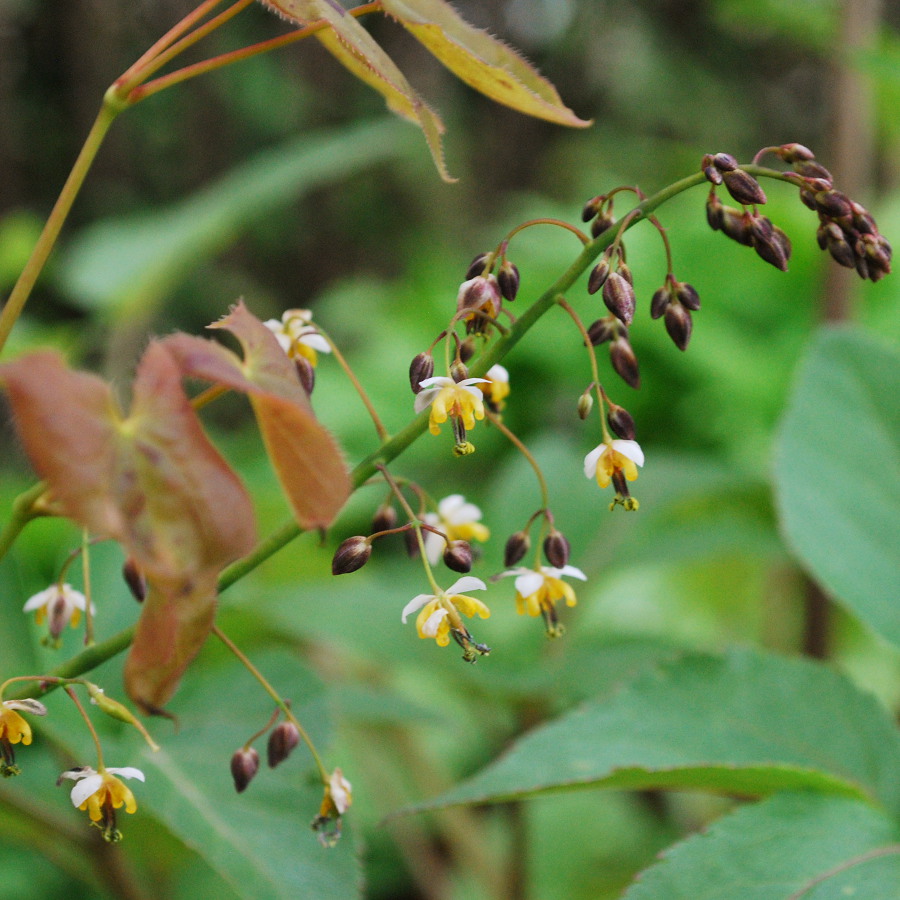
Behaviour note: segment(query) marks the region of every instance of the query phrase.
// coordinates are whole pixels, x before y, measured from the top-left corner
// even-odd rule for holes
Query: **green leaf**
[[[775,480],[777,502],[784,532],[800,560],[829,593],[883,637],[900,646],[900,478],[900,352],[857,329],[822,330],[801,366],[776,445]]]
[[[712,825],[706,833],[695,835],[669,849],[626,893],[623,900],[810,900],[896,897],[900,876],[900,832],[896,823],[881,811],[848,798],[810,794],[781,794],[742,808]]]
[[[640,675],[625,689],[611,697],[590,703],[525,736],[497,761],[450,791],[407,812],[470,803],[496,802],[576,788],[692,788],[758,796],[784,790],[812,790],[880,801],[892,809],[900,806],[900,735],[873,698],[858,691],[849,681],[821,664],[766,655],[750,650],[736,650],[721,658],[694,653]]]

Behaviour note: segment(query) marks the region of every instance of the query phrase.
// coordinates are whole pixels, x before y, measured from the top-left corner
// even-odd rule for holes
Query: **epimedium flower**
[[[135,778],[143,782],[145,777],[142,771],[134,767],[106,768],[101,765],[99,771],[87,766],[79,767],[63,772],[59,777],[57,784],[61,783],[64,778],[76,781],[70,795],[73,805],[88,812],[92,823],[102,830],[105,841],[113,843],[122,839],[121,833],[116,827],[116,810],[123,806],[129,814],[136,812],[137,804],[132,792],[116,775],[129,779]]]
[[[416,628],[420,638],[434,638],[439,646],[448,646],[451,636],[465,649],[464,660],[474,661],[477,653],[486,654],[490,650],[483,645],[474,643],[460,616],[460,612],[469,617],[477,615],[484,620],[490,616],[490,609],[481,601],[461,593],[461,591],[486,589],[485,583],[474,576],[463,576],[446,590],[436,594],[420,594],[413,598],[403,609],[401,618],[404,625],[410,614],[417,611]]]
[[[588,578],[579,568],[569,565],[560,568],[541,566],[535,568],[517,567],[502,573],[500,577],[515,577],[516,603],[518,613],[544,617],[548,635],[555,637],[563,634],[563,627],[559,625],[556,610],[556,603],[563,599],[569,607],[574,606],[578,602],[572,586],[561,580],[563,576],[575,578],[584,581]]]
[[[352,799],[352,787],[350,782],[344,777],[341,768],[335,768],[325,786],[323,800],[318,814],[312,822],[312,829],[318,833],[319,841],[325,846],[332,846],[337,843],[341,835],[341,818],[351,805]]]
[[[585,456],[584,463],[584,472],[587,479],[595,478],[600,488],[605,488],[612,482],[616,489],[616,497],[611,505],[611,509],[619,502],[628,510],[638,509],[637,501],[630,497],[627,482],[636,480],[638,476],[637,467],[644,464],[644,455],[638,443],[632,440],[615,439],[601,444]]]
[[[281,347],[291,359],[305,358],[313,368],[317,365],[319,352],[331,354],[331,348],[328,342],[313,324],[311,311],[304,309],[288,309],[282,315],[281,320],[271,319],[264,323],[275,335]]]
[[[84,594],[74,589],[68,583],[62,584],[56,583],[27,599],[22,612],[35,612],[37,625],[42,625],[46,619],[49,623],[49,639],[51,643],[57,644],[67,623],[74,628],[78,626],[82,614],[85,610],[87,602]],[[91,615],[96,611],[91,604]]]
[[[437,513],[427,513],[423,518],[426,523],[444,532],[449,542],[460,540],[486,542],[490,536],[490,530],[479,521],[482,517],[482,512],[476,505],[466,501],[462,494],[452,494],[439,501]],[[445,541],[438,535],[425,530],[423,534],[427,559],[433,566],[439,562],[445,547]]]
[[[462,448],[467,444],[466,431],[474,428],[476,420],[482,420],[485,414],[482,393],[476,385],[486,382],[484,378],[468,378],[457,383],[452,378],[444,376],[435,376],[419,382],[422,389],[416,396],[414,409],[418,414],[430,406],[429,431],[435,435],[440,434],[440,427],[448,418],[452,419],[457,448]]]
[[[485,376],[487,383],[479,386],[485,398],[485,403],[492,412],[499,413],[505,405],[505,399],[510,394],[509,374],[506,368],[499,364],[495,364],[487,372]]]
[[[463,282],[460,286],[457,298],[457,315],[464,315],[468,333],[483,333],[488,330],[489,323],[499,315],[502,304],[502,294],[497,278],[492,274],[476,276]]]
[[[19,774],[20,770],[15,764],[15,753],[12,745],[20,743],[26,746],[32,743],[32,730],[26,719],[19,714],[19,710],[35,715],[45,716],[48,710],[40,701],[30,699],[0,701],[0,775],[7,777]]]

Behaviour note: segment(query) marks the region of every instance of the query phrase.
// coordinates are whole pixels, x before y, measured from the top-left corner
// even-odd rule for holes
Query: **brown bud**
[[[635,424],[632,416],[622,407],[610,401],[607,413],[607,422],[611,430],[615,433],[617,437],[627,440],[635,440]]]
[[[297,356],[293,361],[298,378],[300,382],[307,394],[311,395],[314,389],[316,377],[315,373],[315,369],[310,361],[305,356]]]
[[[392,529],[396,526],[397,518],[397,511],[391,504],[385,503],[378,507],[373,517],[371,529],[372,533],[376,533]]]
[[[829,170],[812,160],[798,160],[792,163],[792,169],[805,177],[821,179],[830,184],[833,182],[833,178]]]
[[[528,535],[525,531],[520,531],[511,535],[506,542],[504,553],[504,566],[508,568],[517,564],[526,554],[530,547],[530,539]]]
[[[639,388],[640,384],[639,364],[636,356],[627,338],[621,335],[610,343],[610,358],[614,369],[625,382],[635,389]]]
[[[588,390],[579,397],[577,405],[577,412],[580,419],[586,420],[593,406],[593,396]]]
[[[664,313],[671,300],[670,286],[667,281],[665,285],[657,290],[652,297],[650,310],[651,318],[655,320],[661,317]]]
[[[690,311],[675,301],[666,310],[664,320],[666,329],[670,337],[680,350],[686,350],[692,331],[692,319]]]
[[[610,271],[608,259],[605,256],[592,270],[589,277],[587,290],[589,294],[594,294],[601,289],[606,281]]]
[[[815,194],[815,200],[817,209],[828,217],[837,219],[844,218],[849,218],[852,214],[851,202],[845,194],[839,191],[831,190],[821,191]]]
[[[337,575],[350,573],[359,569],[366,564],[371,555],[372,547],[367,538],[363,536],[353,536],[342,542],[337,549],[332,560],[332,574]]]
[[[742,245],[749,246],[753,245],[750,226],[751,216],[731,207],[723,207],[721,229],[724,234]]]
[[[855,262],[855,266],[858,276],[864,280],[870,278],[871,273],[870,272],[867,260],[864,256],[856,256]]]
[[[738,161],[733,155],[721,152],[714,155],[712,159],[712,165],[722,173],[732,172],[738,169]]]
[[[457,360],[450,366],[450,377],[457,383],[464,381],[469,377],[466,365],[461,360]]]
[[[699,310],[701,305],[699,294],[691,284],[682,282],[675,282],[675,296],[681,304],[690,310]]]
[[[766,204],[766,196],[756,179],[741,169],[737,168],[732,171],[724,171],[723,176],[726,189],[736,201],[746,205],[760,204]]]
[[[635,309],[635,296],[633,286],[617,271],[610,274],[603,286],[602,295],[607,308],[618,318],[627,325],[632,322]]]
[[[485,274],[485,265],[491,253],[479,253],[470,263],[464,279],[466,281]]]
[[[784,161],[788,163],[793,163],[799,161],[809,161],[814,159],[814,153],[804,146],[798,143],[789,143],[783,145],[776,150],[777,155]]]
[[[458,355],[461,362],[466,363],[471,359],[475,352],[476,346],[474,338],[468,336],[460,345]]]
[[[588,328],[588,335],[592,345],[598,346],[612,339],[617,334],[615,323],[608,317],[594,321]]]
[[[554,529],[545,539],[543,545],[543,550],[545,557],[552,567],[558,568],[562,568],[568,564],[570,553],[570,546],[569,542],[562,532]]]
[[[586,223],[596,216],[602,204],[606,199],[605,195],[598,195],[586,202],[581,212],[582,221]]]
[[[815,198],[815,194],[812,190],[805,186],[800,188],[799,196],[804,205],[813,211],[817,211],[817,208]]]
[[[751,228],[754,249],[760,257],[782,271],[787,271],[791,250],[791,244],[789,239],[783,231],[775,226],[766,217],[754,217],[754,222]]]
[[[259,765],[259,754],[253,747],[238,749],[231,758],[230,767],[236,790],[239,794],[244,791],[258,771]]]
[[[717,186],[722,184],[723,180],[721,172],[713,166],[709,165],[704,168],[703,172],[708,181],[712,184]]]
[[[706,203],[706,213],[708,224],[714,230],[721,230],[724,207],[717,195],[713,192],[709,193]]]
[[[847,268],[856,268],[856,255],[853,248],[845,238],[844,233],[835,223],[830,222],[818,230],[817,237],[823,249],[827,249],[834,260],[839,264]]]
[[[420,382],[433,376],[434,370],[434,360],[431,354],[423,352],[415,356],[411,362],[409,370],[410,385],[414,393],[419,393],[422,389]]]
[[[473,556],[471,547],[469,543],[463,540],[456,540],[449,543],[443,553],[443,562],[450,569],[456,572],[463,573],[468,573],[471,569]]]
[[[276,726],[270,734],[267,746],[267,758],[269,767],[274,768],[287,758],[300,741],[300,734],[295,723],[288,721],[283,721]]]
[[[404,541],[408,557],[412,559],[419,557],[420,549],[417,538],[415,529],[411,528],[403,532]]]
[[[132,557],[128,557],[123,565],[122,572],[123,577],[133,596],[139,603],[145,600],[147,592],[147,582],[145,577]]]
[[[497,278],[501,294],[507,300],[511,302],[515,300],[518,292],[520,281],[520,275],[516,266],[508,261],[504,261],[498,273]]]
[[[607,211],[599,214],[591,223],[591,235],[595,238],[604,232],[609,228],[615,224],[615,219],[611,212]]]

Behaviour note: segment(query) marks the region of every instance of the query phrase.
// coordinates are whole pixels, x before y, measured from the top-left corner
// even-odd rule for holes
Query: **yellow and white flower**
[[[18,709],[34,715],[45,716],[48,710],[40,701],[30,699],[0,701],[0,775],[6,777],[19,774],[19,770],[15,763],[15,754],[12,745],[20,743],[26,746],[32,743],[32,732],[29,723],[19,714]]]
[[[64,779],[70,779],[76,781],[70,795],[73,805],[82,810],[87,811],[92,822],[103,831],[104,837],[108,842],[118,842],[121,838],[121,834],[116,827],[116,810],[124,806],[127,813],[132,814],[137,810],[137,804],[132,792],[116,775],[129,779],[135,778],[143,782],[145,777],[142,771],[134,767],[108,768],[103,767],[98,771],[84,765],[62,773],[59,777],[58,784]]]
[[[267,320],[264,324],[274,333],[281,347],[291,359],[304,358],[314,367],[318,364],[318,352],[331,353],[331,345],[312,323],[312,313],[305,309],[289,309],[284,312],[280,321],[276,319]]]
[[[584,472],[587,479],[595,478],[601,488],[607,487],[611,480],[620,480],[622,475],[629,481],[635,481],[639,475],[636,467],[644,465],[644,455],[638,443],[632,440],[615,439],[608,443],[601,443],[584,458]],[[616,473],[621,473],[619,479],[615,479]]]
[[[564,600],[568,606],[576,606],[577,600],[572,586],[561,580],[563,576],[575,578],[585,581],[588,577],[577,567],[567,565],[561,568],[542,566],[535,569],[524,567],[517,567],[502,573],[501,577],[515,577],[516,600],[517,612],[521,614],[550,616],[555,625],[555,606],[558,600]]]
[[[36,624],[41,625],[45,620],[49,620],[49,633],[52,640],[57,642],[66,624],[70,624],[74,629],[80,623],[81,614],[85,611],[87,602],[84,594],[74,589],[67,583],[61,585],[57,583],[32,596],[24,605],[23,612],[36,612]],[[90,613],[94,614],[95,610],[92,604]]]
[[[467,502],[462,494],[452,494],[439,501],[437,513],[427,513],[423,518],[425,523],[434,527],[445,533],[449,542],[457,540],[486,542],[490,536],[490,530],[479,521],[482,517],[482,511],[474,504]],[[426,557],[433,566],[440,561],[446,545],[442,537],[423,529]]]
[[[484,395],[488,408],[495,412],[500,412],[505,405],[505,399],[510,394],[509,374],[506,368],[499,364],[495,364],[486,373],[487,384],[480,385],[480,389]]]
[[[458,420],[464,430],[471,430],[476,425],[474,421],[484,419],[483,393],[475,386],[487,381],[482,378],[469,378],[457,383],[452,378],[444,376],[435,376],[419,382],[422,389],[415,397],[415,410],[418,414],[431,405],[429,424],[429,431],[435,435],[440,434],[440,425],[447,421],[448,417]]]
[[[459,629],[462,625],[459,615],[460,612],[470,617],[477,615],[483,619],[489,618],[490,614],[488,607],[481,601],[458,592],[470,590],[483,590],[487,588],[484,582],[474,576],[463,576],[446,590],[437,595],[421,594],[413,598],[403,609],[401,618],[404,625],[412,612],[420,611],[415,622],[419,638],[434,638],[439,646],[448,646],[450,639],[451,626]]]

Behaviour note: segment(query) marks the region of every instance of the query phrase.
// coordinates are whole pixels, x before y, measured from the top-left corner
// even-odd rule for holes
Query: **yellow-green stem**
[[[90,733],[96,748],[98,760],[97,770],[102,773],[105,769],[102,747],[98,735],[90,719],[71,686],[65,685],[64,689],[76,706],[85,722]]]

